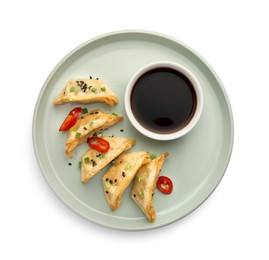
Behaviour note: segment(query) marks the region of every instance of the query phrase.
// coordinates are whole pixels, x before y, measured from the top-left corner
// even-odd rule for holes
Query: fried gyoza
[[[94,135],[96,135],[111,126],[117,123],[122,120],[123,120],[123,117],[110,114],[108,114],[99,110],[95,110],[85,114],[79,118],[75,125],[68,131],[68,138],[65,145],[66,145],[66,153],[71,159],[72,155],[72,151],[80,144],[86,142],[88,137]]]
[[[169,154],[165,153],[160,156],[143,165],[137,172],[135,178],[134,185],[133,183],[132,193],[131,197],[141,209],[146,216],[150,222],[154,222],[156,218],[156,213],[152,203],[153,196],[155,192],[158,176],[165,159]]]
[[[54,106],[66,102],[79,102],[84,104],[94,102],[104,102],[111,106],[118,103],[118,99],[115,93],[112,92],[104,82],[99,79],[83,78],[76,79],[70,79],[58,96],[54,102]]]
[[[103,137],[103,139],[109,142],[110,146],[109,150],[105,153],[101,153],[97,150],[91,148],[82,156],[81,165],[81,181],[85,183],[99,172],[107,165],[124,151],[129,149],[135,144],[135,140],[134,139],[115,137]]]
[[[149,153],[143,151],[141,152],[132,152],[121,154],[117,159],[113,161],[113,164],[103,176],[102,180],[105,193],[106,199],[111,209],[114,210],[120,206],[121,202],[121,198],[123,193],[130,183],[134,177],[138,169],[144,164],[150,161],[149,157]]]

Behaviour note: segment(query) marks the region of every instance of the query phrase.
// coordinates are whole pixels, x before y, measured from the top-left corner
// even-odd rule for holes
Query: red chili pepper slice
[[[74,126],[78,119],[81,114],[82,110],[82,108],[81,107],[77,107],[72,110],[71,110],[67,116],[59,129],[59,131],[65,131],[69,130],[72,126]]]
[[[103,138],[95,137],[91,137],[90,139],[89,137],[88,144],[91,148],[104,153],[108,151],[110,147],[110,143],[104,139]]]
[[[157,186],[160,191],[165,194],[170,194],[172,192],[173,188],[173,182],[168,177],[164,176],[160,176],[157,181]]]

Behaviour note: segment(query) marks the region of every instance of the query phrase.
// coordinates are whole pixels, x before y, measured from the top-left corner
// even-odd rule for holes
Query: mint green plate
[[[227,95],[218,77],[204,59],[191,49],[173,38],[156,33],[144,31],[121,31],[102,35],[86,42],[75,49],[61,60],[48,77],[42,88],[36,104],[33,119],[33,140],[36,157],[43,175],[51,188],[63,202],[80,215],[93,222],[106,227],[123,230],[146,230],[164,226],[180,219],[194,210],[204,202],[215,189],[225,173],[231,155],[233,143],[233,121],[231,109]],[[71,160],[64,153],[67,134],[58,132],[58,128],[70,110],[79,104],[65,104],[53,107],[53,102],[62,88],[70,78],[85,77],[100,77],[119,96],[119,104],[113,107],[98,102],[83,106],[89,110],[98,108],[111,113],[115,112],[125,117],[123,121],[105,131],[106,135],[135,138],[137,143],[130,151],[145,150],[159,155],[167,151],[171,154],[166,160],[160,174],[168,176],[173,180],[174,186],[173,194],[165,195],[157,190],[154,197],[153,202],[157,215],[155,223],[149,223],[141,211],[130,197],[131,184],[126,190],[122,198],[122,206],[117,210],[112,212],[107,204],[102,187],[101,178],[105,170],[97,175],[86,184],[81,183],[78,165],[81,156],[87,149],[87,144],[80,145]],[[128,81],[135,71],[145,64],[160,60],[167,60],[183,64],[195,74],[201,84],[204,95],[204,108],[199,122],[190,133],[178,140],[164,142],[152,140],[143,136],[133,128],[128,119],[124,110],[124,93]]]

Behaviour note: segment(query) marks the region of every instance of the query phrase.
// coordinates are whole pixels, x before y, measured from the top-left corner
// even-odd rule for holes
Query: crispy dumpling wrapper
[[[103,137],[103,140],[104,139],[110,143],[110,148],[106,153],[102,153],[96,150],[91,148],[82,156],[81,165],[81,181],[85,183],[86,182],[91,178],[93,177],[99,172],[107,165],[124,151],[129,149],[135,144],[135,140],[133,139],[128,138],[112,137]]]
[[[54,102],[54,105],[56,105],[67,102],[79,102],[84,104],[94,102],[104,102],[111,106],[118,103],[118,99],[115,93],[110,89],[108,87],[102,80],[98,79],[82,78],[76,79],[70,79],[58,96]]]
[[[119,207],[121,203],[121,198],[123,193],[133,179],[138,169],[144,164],[150,161],[149,157],[149,153],[143,151],[141,152],[132,152],[121,154],[118,158],[113,161],[113,165],[109,168],[103,176],[102,179],[104,189],[107,202],[110,207],[113,211]]]
[[[65,145],[66,147],[66,153],[71,159],[72,155],[72,151],[80,144],[86,142],[88,137],[94,134],[96,135],[111,126],[117,123],[122,120],[123,120],[123,117],[105,113],[97,109],[86,114],[79,118],[75,125],[68,131],[68,138]]]
[[[150,222],[154,222],[156,218],[156,213],[152,202],[153,196],[155,192],[158,176],[165,159],[170,153],[165,153],[160,156],[156,158],[145,164],[137,171],[132,189],[132,198],[140,208],[146,216]]]

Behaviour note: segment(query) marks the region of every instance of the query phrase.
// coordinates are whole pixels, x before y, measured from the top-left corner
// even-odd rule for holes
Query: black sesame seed
[[[107,181],[110,179],[106,178],[106,182]]]
[[[124,132],[124,129],[119,130],[122,132]]]
[[[112,180],[108,181],[111,183],[109,184],[113,184],[113,181]]]
[[[136,196],[136,194],[133,194],[134,199]]]
[[[92,159],[91,158],[92,166],[95,166],[96,164],[96,162]]]
[[[99,80],[99,78],[96,78],[96,80]]]
[[[126,176],[125,172],[122,172],[122,176],[125,177]]]
[[[115,179],[114,181],[116,184],[117,180],[117,179]]]
[[[82,128],[85,130],[87,130],[87,128],[85,127]]]
[[[78,86],[82,89],[85,88],[83,86],[85,85],[84,81],[76,81]]]
[[[73,165],[71,164],[73,163],[68,163],[69,166]]]
[[[96,111],[95,114],[98,114],[100,112]]]
[[[90,79],[92,79],[92,76],[89,76]]]
[[[108,194],[110,192],[106,191],[104,192]]]

